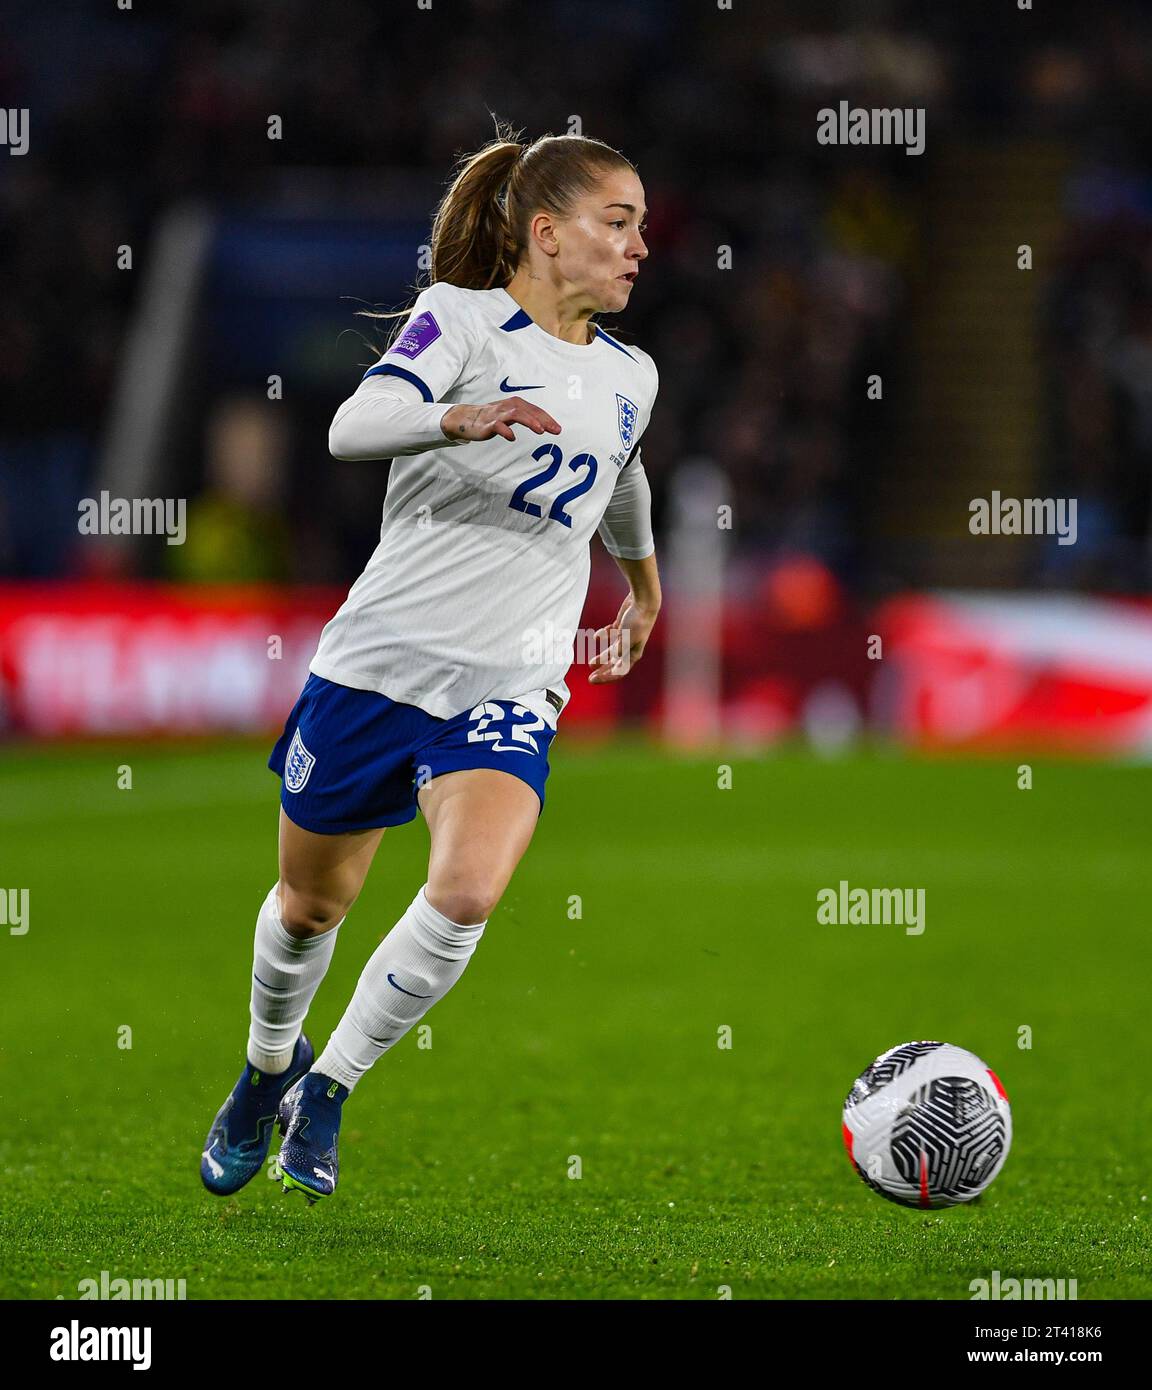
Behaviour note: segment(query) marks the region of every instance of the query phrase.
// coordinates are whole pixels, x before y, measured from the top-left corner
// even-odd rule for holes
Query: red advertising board
[[[1010,594],[912,594],[888,601],[868,614],[837,606],[799,621],[762,592],[724,603],[715,725],[724,741],[767,744],[796,733],[833,752],[868,727],[922,749],[1044,749],[1106,754],[1152,752],[1152,604],[1077,596]],[[87,582],[47,584],[0,584],[0,733],[35,738],[276,732],[301,689],[321,628],[343,599],[343,590]],[[640,665],[622,682],[590,687],[584,666],[572,667],[565,728],[585,735],[608,734],[627,721],[665,731],[667,623],[661,620]],[[614,619],[623,592],[618,574],[595,574],[582,622],[591,629]]]
[[[1146,603],[1068,594],[950,594],[905,596],[885,604],[875,615],[876,631],[884,637],[883,659],[878,665],[873,704],[874,720],[903,741],[927,748],[974,748],[1029,747],[1069,751],[1146,754],[1152,752],[1152,607]]]
[[[192,588],[118,583],[0,585],[0,728],[40,737],[125,733],[136,734],[269,730],[281,723],[303,683],[320,628],[342,600],[342,593],[251,588]]]

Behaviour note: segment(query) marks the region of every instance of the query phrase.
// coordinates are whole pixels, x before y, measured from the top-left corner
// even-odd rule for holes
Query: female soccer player
[[[358,1081],[460,978],[531,837],[543,805],[550,742],[570,693],[564,679],[588,586],[591,533],[598,531],[630,585],[615,621],[597,631],[590,681],[618,681],[641,654],[661,606],[647,482],[638,450],[659,386],[650,356],[603,333],[591,316],[624,309],[644,258],[644,190],[631,162],[608,145],[581,136],[547,136],[527,146],[500,137],[462,161],[433,221],[430,286],[419,293],[402,332],[335,414],[328,443],[342,461],[393,458],[379,545],[320,640],[306,683],[268,763],[282,778],[278,881],[263,903],[256,926],[247,1065],[212,1126],[201,1157],[202,1182],[214,1194],[233,1194],[263,1166],[277,1116],[283,1141],[276,1164],[285,1188],[302,1190],[310,1203],[334,1192],[341,1107]],[[318,1058],[302,1031],[304,1018],[332,957],[338,929],[359,894],[385,828],[412,821],[419,808],[431,834],[427,881],[367,963],[346,1012]]]

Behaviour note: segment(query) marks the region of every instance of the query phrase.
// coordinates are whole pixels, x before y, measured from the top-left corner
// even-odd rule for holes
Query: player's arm
[[[641,559],[633,560],[622,557],[614,557],[617,565],[629,584],[629,601],[635,605],[638,611],[650,616],[653,624],[660,610],[662,599],[660,582],[656,557],[654,553]]]
[[[596,654],[590,664],[590,683],[608,683],[622,678],[642,653],[659,614],[662,597],[651,522],[651,490],[642,465],[636,457],[621,472],[599,528],[602,540],[629,584],[629,591],[613,623],[596,633]]]
[[[329,431],[329,449],[335,458],[351,461],[399,457],[499,436],[514,440],[512,425],[519,423],[538,433],[560,433],[560,427],[546,412],[516,396],[483,405],[452,405],[444,399],[471,374],[479,348],[476,325],[465,295],[453,286],[437,283],[421,291],[403,328],[377,364],[368,370],[355,393],[339,406]]]
[[[546,412],[517,396],[484,405],[427,404],[418,387],[396,377],[368,377],[338,409],[329,430],[329,448],[333,457],[347,462],[408,456],[434,449],[489,439],[497,435],[514,440],[513,424],[521,424],[538,433],[560,434],[561,426]]]
[[[338,409],[329,430],[329,450],[333,457],[345,461],[357,461],[407,456],[465,441],[451,439],[442,431],[442,421],[452,408],[444,403],[428,404],[418,388],[404,381],[389,377],[368,377]]]

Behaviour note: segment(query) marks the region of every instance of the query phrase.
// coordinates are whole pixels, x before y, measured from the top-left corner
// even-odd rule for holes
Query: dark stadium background
[[[32,930],[0,939],[7,1023],[0,1041],[8,1296],[56,1298],[102,1270],[189,1278],[189,1297],[407,1296],[429,1279],[441,1297],[707,1297],[734,1281],[740,1297],[959,1297],[991,1269],[1081,1278],[1081,1297],[1148,1296],[1138,1250],[1148,1160],[1145,1029],[1147,756],[1152,744],[1152,11],[1140,4],[708,3],[675,0],[392,3],[214,0],[116,6],[62,1],[8,18],[0,35],[0,105],[30,112],[29,152],[0,155],[0,885],[31,889]],[[381,326],[354,311],[409,303],[432,210],[455,158],[492,137],[494,115],[534,136],[579,128],[624,150],[646,184],[651,254],[627,312],[604,326],[653,354],[662,386],[642,454],[652,482],[666,605],[648,654],[625,682],[593,690],[575,670],[541,829],[488,935],[489,964],[436,1013],[440,1051],[391,1057],[371,1078],[345,1205],[300,1233],[263,1190],[222,1217],[195,1185],[195,1151],[242,1043],[250,922],[274,872],[275,785],[262,760],[302,681],[317,633],[375,546],[388,466],[332,460],[327,425],[376,353]],[[881,1207],[835,1150],[842,1093],[874,1054],[910,1037],[944,1037],[987,1056],[1018,1101],[1016,1149],[988,1199],[932,1223]],[[814,891],[840,880],[928,885],[930,924],[922,941],[816,933]],[[365,955],[423,871],[420,829],[388,841],[314,1023],[332,1023]],[[100,494],[187,499],[187,542],[81,535],[77,505]],[[817,143],[817,111],[838,104],[926,110],[926,151]],[[991,495],[1077,499],[1078,538],[973,536],[968,502]],[[585,625],[600,627],[620,605],[621,579],[597,540]],[[556,1163],[600,1145],[594,1196],[551,1181]],[[368,1104],[388,1090],[418,1119],[384,1146]],[[581,936],[556,905],[581,890],[598,904]],[[726,1023],[741,1042],[720,1074],[714,1030]],[[600,980],[595,1019],[580,986]]]

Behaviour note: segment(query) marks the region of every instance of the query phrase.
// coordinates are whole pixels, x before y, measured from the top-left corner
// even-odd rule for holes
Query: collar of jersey
[[[584,359],[601,347],[603,340],[598,330],[591,342],[583,345],[575,344],[559,338],[543,329],[533,319],[525,329],[516,331],[525,331],[534,333],[533,341],[541,341],[567,356]],[[498,287],[493,291],[504,297],[510,309],[510,315],[521,311],[521,307],[505,289]]]

